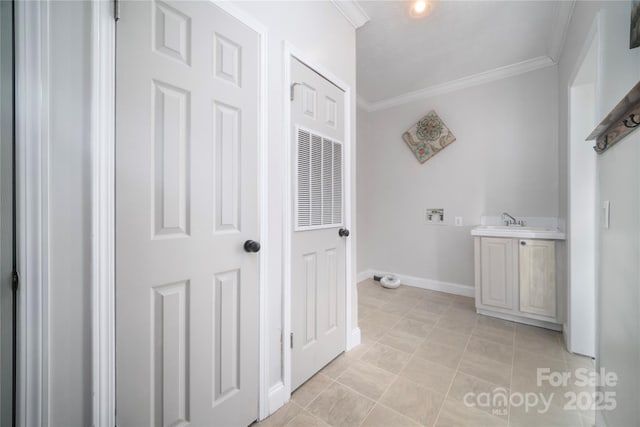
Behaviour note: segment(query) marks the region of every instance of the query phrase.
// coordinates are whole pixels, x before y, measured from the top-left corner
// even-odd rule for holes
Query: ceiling
[[[357,64],[358,96],[365,104],[374,105],[418,91],[423,91],[482,73],[486,75],[496,69],[507,69],[515,64],[536,60],[541,63],[552,64],[559,53],[573,5],[566,1],[456,1],[434,0],[433,7],[427,16],[420,18],[410,18],[409,11],[412,3],[405,1],[361,1],[359,3],[371,20],[357,30]]]

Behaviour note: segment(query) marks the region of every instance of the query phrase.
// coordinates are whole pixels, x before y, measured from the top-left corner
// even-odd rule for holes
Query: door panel
[[[259,35],[212,3],[195,2],[123,1],[117,29],[116,182],[116,396],[118,425],[201,425],[246,426],[256,419],[258,407],[258,314],[259,310],[258,257],[243,250],[244,241],[258,238],[258,175]]]
[[[553,241],[522,239],[519,248],[520,272],[520,311],[555,318],[556,312],[555,257],[555,245]]]
[[[345,238],[338,236],[338,230],[343,224],[343,180],[344,102],[343,92],[321,76],[294,58],[292,62],[293,98],[291,111],[292,117],[292,138],[295,148],[294,162],[292,166],[295,199],[292,207],[295,224],[292,239],[292,389],[296,388],[345,350]]]
[[[515,286],[517,278],[517,250],[514,244],[515,240],[507,238],[489,238],[483,237],[481,240],[481,300],[483,305],[509,309],[514,309],[513,296],[513,290]]]

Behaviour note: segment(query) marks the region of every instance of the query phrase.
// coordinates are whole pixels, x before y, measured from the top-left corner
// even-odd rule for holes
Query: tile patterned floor
[[[570,382],[565,386],[553,387],[546,382],[537,387],[537,368],[548,368],[552,371],[571,372],[579,368],[594,370],[590,359],[568,353],[563,347],[561,334],[475,314],[474,299],[404,286],[394,290],[383,289],[375,282],[368,280],[359,284],[359,323],[362,334],[362,345],[340,356],[293,393],[291,401],[257,426],[378,426],[382,427],[423,426],[564,426],[586,427],[594,425],[593,411],[568,410],[564,406],[568,401],[564,393],[592,393],[593,389],[577,387]],[[540,393],[549,402],[545,412],[542,401],[526,410],[520,399],[540,399]],[[488,399],[503,397],[504,405],[498,399],[495,406],[483,405]],[[473,407],[464,402],[479,403]]]

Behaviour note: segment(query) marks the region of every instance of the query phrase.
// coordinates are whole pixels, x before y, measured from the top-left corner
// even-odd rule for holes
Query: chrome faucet
[[[524,226],[526,221],[522,220],[518,220],[507,212],[503,212],[502,215],[502,220],[505,224],[507,226]]]

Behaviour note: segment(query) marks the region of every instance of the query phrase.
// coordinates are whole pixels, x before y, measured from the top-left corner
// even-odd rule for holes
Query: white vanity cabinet
[[[556,284],[556,253],[554,240],[501,237],[475,236],[476,309],[478,313],[529,324],[560,330],[561,324],[558,307],[558,290]]]

